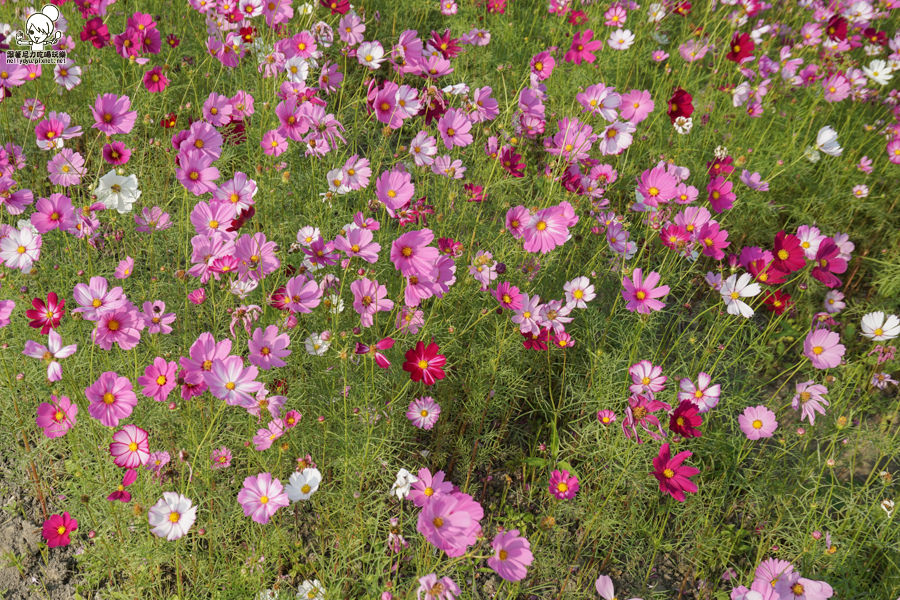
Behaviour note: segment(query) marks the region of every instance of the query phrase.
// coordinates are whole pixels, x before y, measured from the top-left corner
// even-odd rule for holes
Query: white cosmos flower
[[[875,82],[880,85],[886,85],[892,78],[892,70],[888,64],[883,60],[879,59],[875,59],[870,62],[868,66],[864,66],[862,69],[866,76]]]
[[[887,315],[881,311],[876,311],[863,316],[861,323],[861,335],[875,341],[885,341],[893,339],[900,334],[900,318],[893,314]]]
[[[155,535],[165,538],[170,541],[177,540],[186,534],[196,519],[196,509],[188,498],[175,492],[164,492],[162,497],[148,512],[149,522]]]
[[[825,126],[820,129],[817,134],[815,149],[823,152],[831,156],[840,156],[842,153],[842,148],[837,141],[837,133],[831,126]]]
[[[389,493],[396,494],[399,500],[405,499],[411,489],[411,485],[419,479],[404,468],[401,468],[398,472],[394,483]]]
[[[116,209],[121,215],[130,212],[135,201],[141,196],[141,192],[138,188],[138,181],[136,175],[122,176],[113,169],[104,175],[99,181],[94,193],[99,201],[103,203],[107,209]]]
[[[378,69],[385,59],[384,49],[378,40],[371,42],[362,42],[357,50],[357,58],[359,63],[371,69]]]
[[[579,276],[564,284],[563,288],[565,293],[567,305],[573,308],[587,308],[587,303],[596,298],[595,289],[588,278],[584,276]]]
[[[675,120],[673,125],[678,133],[684,135],[690,133],[693,123],[691,117],[678,116]]]
[[[743,273],[739,278],[737,274],[732,274],[729,278],[724,281],[720,289],[720,293],[726,305],[728,314],[739,315],[749,319],[754,313],[753,309],[740,299],[757,295],[762,291],[758,283],[751,283],[753,278],[749,273]]]
[[[289,482],[285,487],[285,491],[292,502],[296,502],[300,500],[308,500],[317,490],[322,479],[322,475],[318,469],[309,467],[298,472],[294,472],[289,478]]]
[[[610,47],[617,50],[626,50],[632,46],[635,40],[634,34],[629,29],[615,29],[610,35],[608,41],[609,48]]]
[[[294,56],[285,62],[284,69],[290,82],[298,83],[305,82],[308,77],[310,69],[309,63],[304,57]]]
[[[330,341],[324,340],[318,333],[313,333],[304,341],[305,347],[309,354],[317,356],[321,356],[330,348]]]
[[[325,600],[325,594],[319,581],[315,579],[313,580],[304,580],[302,584],[298,587],[298,591],[297,598],[305,600]]]

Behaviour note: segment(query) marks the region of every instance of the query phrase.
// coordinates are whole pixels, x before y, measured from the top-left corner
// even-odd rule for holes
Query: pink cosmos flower
[[[654,109],[655,107],[649,91],[643,90],[632,90],[629,92],[621,95],[621,100],[619,110],[622,119],[630,122],[635,125],[645,120]]]
[[[575,34],[570,49],[565,53],[564,60],[567,62],[573,62],[578,65],[583,61],[593,63],[596,59],[594,52],[602,48],[603,42],[599,40],[592,40],[593,32],[590,28],[586,30]]]
[[[266,329],[256,328],[248,342],[250,354],[249,359],[251,363],[265,370],[285,366],[286,362],[281,359],[292,353],[287,348],[290,343],[290,338],[286,333],[280,334],[276,325],[269,325]]]
[[[431,573],[418,578],[419,587],[417,591],[417,600],[456,600],[461,591],[458,585],[449,576],[438,577],[435,573]],[[452,0],[442,0],[441,4],[442,8],[442,14],[456,14],[456,3]],[[387,597],[382,594],[382,598]]]
[[[569,231],[570,221],[565,209],[560,205],[539,210],[531,216],[523,231],[524,249],[528,252],[538,252],[545,254],[557,247],[563,245],[568,239],[570,235]]]
[[[122,307],[125,301],[122,287],[116,287],[109,289],[107,280],[99,275],[90,279],[89,284],[80,283],[75,285],[73,289],[73,296],[79,307],[72,310],[73,313],[81,313],[85,320],[96,321],[102,312]]]
[[[47,542],[47,546],[51,548],[70,545],[70,533],[78,529],[78,522],[70,516],[68,512],[64,512],[62,515],[56,514],[52,515],[43,523],[42,532],[42,536]]]
[[[731,209],[736,198],[732,190],[733,184],[721,176],[716,176],[708,184],[707,189],[709,202],[716,213],[720,213],[726,210]]]
[[[373,234],[369,229],[357,228],[351,230],[344,235],[337,235],[334,242],[334,248],[343,252],[350,258],[355,257],[359,257],[368,262],[374,264],[378,258],[378,254],[381,249],[381,245],[373,241]]]
[[[271,447],[274,442],[284,434],[284,425],[282,420],[276,419],[270,421],[266,428],[259,429],[253,439],[254,449],[261,452]]]
[[[453,493],[437,495],[423,506],[417,521],[417,530],[435,547],[446,552],[449,557],[462,556],[468,547],[476,542],[480,527],[479,522],[484,514],[481,505],[466,494],[457,492]]]
[[[214,183],[220,176],[219,170],[212,165],[212,158],[206,153],[192,149],[179,155],[179,165],[176,171],[176,178],[187,190],[196,196],[214,192],[218,186]]]
[[[438,121],[438,129],[445,145],[449,150],[455,146],[464,147],[470,145],[473,140],[471,133],[472,123],[463,111],[453,108],[445,112]]]
[[[55,193],[46,198],[39,198],[35,204],[35,211],[30,217],[30,222],[40,234],[44,234],[55,229],[67,232],[75,227],[76,219],[71,199],[62,194]]]
[[[51,394],[51,403],[44,402],[40,404],[37,410],[36,424],[43,429],[44,437],[51,438],[61,437],[66,434],[69,429],[75,425],[78,408],[68,397],[62,396],[57,399],[57,396]]]
[[[132,424],[127,424],[113,435],[113,442],[109,445],[110,453],[113,457],[116,466],[129,469],[138,468],[146,463],[150,455],[149,451],[148,432]]]
[[[128,255],[127,257],[119,262],[114,272],[114,277],[118,279],[126,279],[132,274],[134,267],[134,259]]]
[[[285,286],[285,293],[288,299],[287,308],[293,312],[298,313],[310,313],[312,309],[319,305],[324,292],[314,279],[308,279],[306,275],[301,274],[291,278],[287,282]]]
[[[365,345],[357,342],[354,352],[359,355],[363,355],[367,354],[373,357],[374,361],[381,369],[388,369],[391,363],[381,351],[392,348],[395,342],[392,338],[387,337],[371,345]]]
[[[807,335],[804,342],[804,355],[809,358],[814,368],[821,369],[833,368],[839,365],[845,352],[845,346],[839,343],[841,338],[838,333],[830,331],[823,328],[810,331]]]
[[[656,299],[662,297],[669,293],[670,289],[666,284],[655,288],[660,279],[660,274],[654,271],[650,272],[644,279],[641,268],[636,268],[632,273],[632,278],[624,277],[622,295],[626,302],[626,309],[643,314],[650,314],[651,310],[659,312],[666,304]]]
[[[678,401],[689,400],[699,407],[701,413],[707,412],[718,404],[721,391],[721,384],[710,385],[711,381],[711,377],[704,372],[698,374],[697,386],[689,378],[682,378],[679,383],[680,390],[678,394]]]
[[[210,460],[211,462],[210,469],[215,470],[226,468],[230,466],[232,456],[231,451],[225,446],[215,450],[211,453]]]
[[[123,477],[121,483],[116,487],[118,488],[106,497],[107,501],[119,501],[127,503],[131,500],[131,494],[125,488],[131,485],[136,481],[138,474],[138,469],[127,469]]]
[[[659,488],[661,492],[667,493],[680,502],[685,502],[685,492],[697,493],[697,486],[689,479],[700,472],[698,468],[683,465],[684,460],[693,454],[689,451],[683,451],[672,457],[670,453],[669,443],[665,443],[661,446],[659,454],[653,461],[654,472],[649,473],[659,480]]]
[[[109,136],[116,134],[126,134],[130,133],[136,121],[137,111],[129,111],[131,105],[129,96],[117,96],[113,94],[98,95],[91,111],[95,120],[94,128]]]
[[[279,508],[288,506],[290,502],[280,481],[267,472],[253,476],[249,476],[244,479],[242,489],[237,496],[237,500],[241,504],[245,516],[249,516],[257,523],[266,524]]]
[[[659,440],[666,437],[658,418],[654,413],[660,410],[669,411],[672,407],[667,403],[655,399],[652,394],[643,395],[639,394],[634,394],[629,397],[622,425],[623,432],[630,439],[634,438],[639,443],[644,443],[637,430],[638,425],[654,439]]]
[[[522,295],[517,287],[507,282],[501,282],[496,289],[490,291],[503,308],[516,311],[522,308]]]
[[[15,302],[11,300],[0,300],[0,328],[8,326],[11,322],[10,317],[15,307]]]
[[[551,474],[549,481],[549,492],[556,498],[562,500],[574,498],[580,487],[578,478],[571,474],[566,470],[554,470]]]
[[[176,387],[177,383],[176,373],[178,366],[174,361],[168,362],[161,357],[156,357],[151,365],[148,365],[145,369],[144,375],[138,377],[137,383],[144,387],[141,391],[144,396],[151,398],[158,402],[165,401],[172,390]]]
[[[431,396],[425,396],[411,401],[406,415],[413,425],[418,428],[428,430],[432,429],[439,417],[441,410],[437,402]]]
[[[133,391],[131,382],[127,377],[119,376],[114,372],[108,371],[101,374],[99,379],[85,389],[85,395],[90,402],[88,409],[90,416],[99,420],[102,425],[109,427],[117,427],[120,420],[129,417],[137,404],[137,398]]]
[[[390,257],[396,268],[405,276],[418,276],[430,279],[434,277],[435,263],[439,256],[439,249],[428,246],[434,239],[433,232],[429,229],[422,229],[407,232],[398,237],[392,244]]]
[[[521,581],[527,574],[527,567],[532,564],[534,557],[530,550],[530,544],[526,538],[520,536],[518,529],[512,529],[496,535],[491,544],[495,554],[487,560],[488,566],[504,579],[508,581]]]
[[[172,327],[169,325],[176,320],[175,312],[165,313],[165,302],[160,301],[150,302],[148,301],[143,303],[143,312],[141,315],[148,330],[148,333],[157,333],[168,334],[172,332]]]
[[[816,413],[824,415],[825,411],[822,405],[829,406],[829,402],[823,397],[829,392],[824,385],[816,384],[811,380],[796,384],[795,395],[792,399],[792,409],[801,411],[801,420],[808,419],[811,425],[814,425]]]
[[[287,139],[276,130],[270,130],[263,134],[260,144],[265,154],[275,157],[279,156],[288,149],[288,144]]]
[[[61,381],[62,370],[58,359],[66,358],[72,355],[77,349],[77,344],[62,346],[61,336],[54,330],[49,331],[47,347],[31,340],[27,340],[24,347],[23,354],[33,358],[42,359],[48,363],[47,368],[47,377],[49,382]]]
[[[143,323],[135,310],[130,306],[124,305],[105,311],[100,315],[92,332],[92,341],[104,350],[110,350],[115,342],[122,350],[129,350],[137,346],[140,340],[140,333]]]
[[[261,382],[255,381],[259,371],[256,366],[244,367],[242,358],[235,356],[229,356],[223,359],[216,358],[212,363],[211,370],[203,372],[203,378],[211,393],[215,397],[224,400],[227,404],[248,407],[255,403],[254,396],[262,386]]]
[[[77,185],[81,182],[81,178],[86,174],[85,163],[84,158],[78,153],[68,148],[64,148],[51,159],[47,164],[48,175],[51,183],[65,187]]]
[[[744,411],[738,418],[739,425],[742,431],[749,440],[757,440],[764,437],[768,438],[772,436],[778,425],[775,413],[762,405],[751,407],[747,407]]]
[[[444,472],[439,470],[433,476],[428,468],[420,468],[417,474],[417,481],[413,482],[409,493],[407,497],[418,507],[422,507],[435,498],[453,493],[453,483],[444,480],[445,476]]]
[[[375,280],[371,280],[367,278],[362,278],[351,283],[350,289],[354,296],[354,308],[361,317],[361,327],[371,327],[374,323],[374,316],[376,312],[385,311],[390,312],[394,306],[393,301],[389,299],[386,287]]]

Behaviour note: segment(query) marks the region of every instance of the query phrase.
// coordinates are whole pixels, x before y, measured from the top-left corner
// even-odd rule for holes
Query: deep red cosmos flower
[[[806,261],[803,249],[800,244],[800,239],[793,235],[787,234],[782,230],[775,235],[772,263],[773,267],[784,273],[791,273],[801,269],[805,266]]]
[[[845,40],[847,36],[847,20],[839,15],[833,15],[829,21],[826,28],[826,33],[831,40],[836,41]]]
[[[403,365],[403,370],[409,372],[412,382],[424,381],[425,385],[433,385],[436,381],[445,378],[445,373],[442,368],[446,363],[446,357],[438,353],[440,347],[432,341],[427,347],[420,340],[414,349],[409,350],[405,353],[406,361]]]
[[[755,48],[755,44],[747,33],[736,33],[733,36],[730,45],[730,52],[725,56],[729,60],[738,63],[742,62],[746,58],[750,56]]]
[[[31,305],[35,308],[26,311],[26,315],[30,320],[29,325],[34,328],[40,328],[41,334],[46,335],[50,329],[58,327],[61,319],[64,313],[65,300],[59,300],[55,292],[48,293],[46,304],[41,298],[34,298]]]
[[[331,14],[346,14],[350,8],[350,4],[348,0],[319,0],[322,6],[331,10]]]
[[[792,304],[790,295],[782,292],[781,290],[777,290],[773,293],[767,291],[764,303],[768,309],[777,315],[781,315]]]
[[[681,88],[677,88],[668,102],[668,109],[667,113],[673,124],[678,117],[690,117],[694,110],[692,102],[692,96],[687,92]]]
[[[702,433],[698,428],[702,423],[702,418],[699,414],[699,407],[689,400],[682,400],[671,416],[670,419],[669,427],[672,432],[686,438],[701,437]]]

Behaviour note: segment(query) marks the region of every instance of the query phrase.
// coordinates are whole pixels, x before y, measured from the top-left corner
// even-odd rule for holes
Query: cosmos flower
[[[196,517],[196,508],[188,498],[181,494],[174,492],[164,492],[162,498],[148,510],[148,518],[152,533],[169,541],[177,540],[186,534],[195,521]]]

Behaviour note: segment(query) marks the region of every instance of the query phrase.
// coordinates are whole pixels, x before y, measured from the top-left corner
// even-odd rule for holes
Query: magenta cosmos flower
[[[49,548],[69,545],[70,541],[69,533],[78,529],[78,522],[70,516],[68,512],[64,512],[62,515],[56,514],[50,516],[44,523],[42,529],[42,536],[47,542]]]
[[[133,391],[131,382],[128,378],[111,371],[107,371],[101,374],[97,381],[85,389],[85,394],[90,403],[88,410],[90,416],[100,421],[105,427],[117,427],[120,420],[129,417],[137,403],[137,398]]]
[[[738,418],[739,425],[742,431],[749,440],[757,440],[764,437],[768,438],[772,436],[778,425],[775,413],[762,405],[751,407],[747,407],[744,411]]]
[[[573,62],[578,65],[583,61],[593,63],[596,59],[594,52],[602,48],[603,42],[599,40],[592,40],[593,32],[590,28],[582,32],[575,33],[570,49],[565,53],[564,60],[567,62]]]
[[[98,95],[94,106],[90,108],[95,120],[93,127],[107,135],[124,134],[131,132],[136,120],[137,112],[129,110],[131,106],[129,97],[112,94]]]
[[[129,469],[136,468],[145,464],[150,456],[149,450],[148,433],[144,430],[132,424],[127,424],[113,435],[113,441],[110,445],[110,452],[114,459],[116,466]]]
[[[804,355],[809,358],[813,366],[818,369],[825,369],[835,367],[839,365],[845,352],[845,346],[839,343],[841,338],[838,333],[821,328],[812,331],[807,335],[804,344]]]
[[[669,443],[664,443],[660,449],[659,455],[653,459],[654,472],[649,473],[659,480],[659,488],[661,492],[667,493],[680,502],[685,502],[685,492],[696,493],[698,488],[689,478],[699,473],[699,469],[681,464],[684,460],[693,454],[689,451],[683,451],[672,457],[670,453]]]
[[[56,395],[51,395],[51,403],[41,403],[37,410],[36,424],[42,428],[45,436],[49,438],[53,438],[60,437],[66,434],[69,429],[75,425],[78,408],[68,397],[62,396],[57,399]]]
[[[280,481],[266,471],[255,476],[249,476],[244,479],[242,490],[238,494],[237,499],[243,509],[245,516],[249,516],[257,523],[266,524],[279,508],[288,506],[290,501]]]
[[[137,381],[138,385],[143,386],[141,391],[144,396],[151,398],[158,402],[165,401],[170,393],[177,385],[177,380],[176,376],[178,365],[174,361],[168,362],[161,357],[156,357],[151,365],[146,366],[144,375],[140,376]]]
[[[413,349],[408,350],[405,354],[406,361],[403,365],[403,370],[409,372],[411,380],[415,382],[423,381],[425,385],[433,385],[438,380],[444,379],[445,373],[442,368],[446,363],[446,356],[439,354],[439,345],[432,341],[427,347],[420,340]]]
[[[578,478],[571,474],[566,470],[554,470],[551,474],[549,481],[549,491],[554,497],[561,500],[574,498],[580,487]]]
[[[642,314],[650,314],[651,310],[658,311],[665,307],[665,304],[657,299],[667,295],[670,289],[668,285],[656,286],[660,279],[660,274],[652,270],[645,278],[641,269],[637,268],[633,271],[631,279],[624,277],[622,295],[627,302],[626,307],[630,311]]]
[[[499,533],[491,543],[495,554],[487,560],[488,566],[504,579],[508,581],[521,581],[527,574],[527,568],[533,561],[534,557],[530,550],[530,544],[526,538],[521,536],[516,528],[505,532]]]

